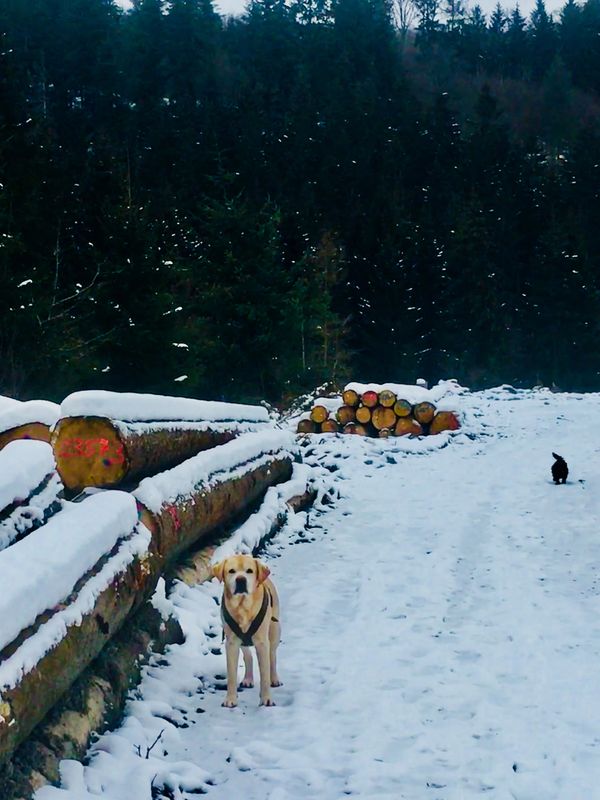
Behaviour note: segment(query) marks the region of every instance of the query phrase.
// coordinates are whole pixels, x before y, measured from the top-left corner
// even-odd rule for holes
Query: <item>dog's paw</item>
[[[240,688],[253,688],[254,686],[254,682],[249,680],[243,680],[240,684]]]
[[[270,697],[265,699],[261,699],[260,704],[260,706],[274,707],[276,704]]]
[[[226,698],[221,705],[226,708],[233,708],[237,707],[238,703],[237,704],[237,699],[234,699]]]
[[[283,682],[277,679],[278,680],[273,680],[271,683],[271,687],[273,687],[275,688],[283,686]]]

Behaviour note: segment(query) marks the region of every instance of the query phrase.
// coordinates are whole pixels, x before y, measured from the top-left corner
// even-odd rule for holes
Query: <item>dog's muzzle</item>
[[[247,586],[247,582],[245,577],[237,577],[235,581],[235,594],[244,594],[248,592]]]

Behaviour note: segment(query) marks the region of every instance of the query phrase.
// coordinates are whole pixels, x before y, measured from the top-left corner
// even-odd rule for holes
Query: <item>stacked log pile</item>
[[[343,392],[339,402],[328,399],[317,400],[308,414],[298,422],[297,433],[338,433],[385,438],[392,436],[416,436],[433,435],[446,431],[453,431],[460,428],[460,419],[455,411],[439,410],[431,400],[415,397],[414,387],[406,387],[406,393],[411,399],[402,396],[402,387],[387,388],[378,386],[366,387],[350,384]]]
[[[298,448],[291,433],[272,428],[265,408],[142,395],[90,392],[67,398],[51,439],[59,471],[75,500],[52,518],[25,537],[8,537],[5,550],[0,549],[0,574],[10,574],[11,591],[5,602],[19,608],[19,614],[4,613],[0,625],[0,760],[6,760],[126,621],[151,595],[160,576],[171,571],[182,554],[234,522],[274,484],[289,480]],[[47,448],[51,470],[42,458],[36,470],[27,469],[32,492],[53,473],[54,461],[50,447],[39,442],[18,442],[5,447],[5,460],[16,447]],[[127,491],[90,491],[86,488],[116,486]]]

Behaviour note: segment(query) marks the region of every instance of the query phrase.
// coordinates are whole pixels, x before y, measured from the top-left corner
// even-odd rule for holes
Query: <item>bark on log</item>
[[[393,407],[397,399],[395,393],[389,390],[385,389],[379,393],[379,404],[386,408],[393,408]]]
[[[392,407],[377,406],[372,412],[371,421],[376,430],[380,430],[384,428],[392,428],[396,423],[397,419]]]
[[[355,407],[359,405],[360,401],[360,397],[356,391],[347,389],[342,393],[342,397],[344,404],[348,406]]]
[[[362,394],[361,400],[363,405],[369,408],[374,408],[378,403],[378,394],[374,391],[368,390]]]
[[[403,417],[397,420],[395,428],[395,436],[412,435],[423,435],[424,431],[421,425],[416,420],[411,417]]]
[[[10,442],[22,439],[29,439],[41,441],[48,443],[50,442],[50,434],[49,427],[42,423],[33,422],[18,426],[0,433],[0,450]]]
[[[215,430],[205,430],[207,423],[197,423],[197,428],[191,427],[193,423],[180,424],[173,422],[170,427],[153,427],[153,423],[137,423],[130,428],[126,424],[101,417],[66,417],[59,420],[51,439],[58,471],[66,489],[76,493],[87,487],[113,487],[136,481],[145,476],[169,469],[201,451],[229,441],[237,435],[238,431],[234,425],[229,428],[220,423]]]
[[[321,405],[316,405],[311,409],[310,416],[311,420],[316,423],[320,424],[325,421],[329,417],[329,413],[326,407]]]
[[[245,508],[256,501],[270,485],[290,478],[292,471],[291,458],[273,456],[273,460],[252,469],[239,477],[216,484],[209,489],[202,485],[196,493],[183,499],[180,504],[166,507],[154,515],[142,509],[141,519],[153,533],[150,551],[134,559],[130,566],[116,576],[108,587],[98,595],[93,610],[83,615],[79,624],[68,627],[64,638],[44,655],[35,667],[25,674],[16,687],[2,690],[0,698],[0,760],[6,759],[56,703],[86,666],[94,659],[130,614],[151,595],[162,572],[170,567],[183,552],[209,533],[230,522]],[[21,634],[19,643],[31,636],[48,615],[42,615],[33,628]],[[19,648],[13,643],[0,653],[0,662]]]
[[[339,407],[336,413],[336,417],[339,423],[343,426],[349,422],[355,421],[356,417],[356,409],[352,406],[348,404]]]
[[[298,422],[297,429],[297,433],[303,434],[310,433],[315,433],[319,431],[319,426],[314,422],[310,419],[303,419]]]
[[[433,419],[436,412],[435,406],[431,403],[426,401],[415,405],[413,409],[413,416],[420,424],[429,424]]]
[[[340,431],[340,427],[337,421],[333,419],[329,418],[321,424],[321,433],[336,433]]]
[[[351,422],[344,427],[343,432],[345,434],[364,436],[367,436],[367,429],[363,425]]]
[[[364,425],[368,424],[371,420],[371,409],[366,406],[362,405],[357,408],[356,413],[356,420],[360,423]]]
[[[410,402],[406,400],[402,399],[398,399],[394,405],[394,410],[395,414],[399,417],[407,417],[411,415],[412,410],[412,406]]]
[[[457,416],[454,412],[446,411],[441,411],[436,414],[431,423],[429,431],[429,435],[434,435],[447,430],[452,431],[457,430],[461,427],[460,422]]]

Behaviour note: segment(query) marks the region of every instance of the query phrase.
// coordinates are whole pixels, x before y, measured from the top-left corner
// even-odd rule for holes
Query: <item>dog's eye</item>
[[[253,570],[250,568],[249,567],[246,571],[247,574],[253,574]]]
[[[235,573],[235,569],[232,568],[228,570],[229,575],[230,574],[234,574]]]

